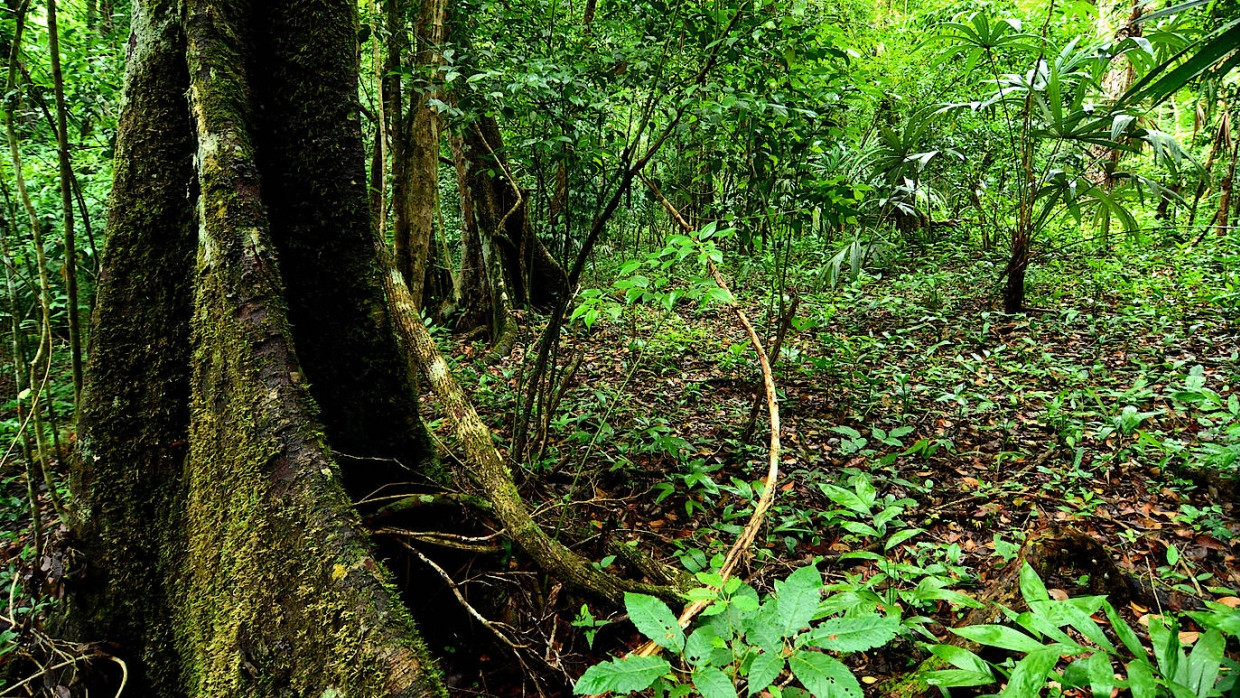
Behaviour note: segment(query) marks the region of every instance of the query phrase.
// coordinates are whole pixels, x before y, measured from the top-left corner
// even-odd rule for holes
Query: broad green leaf
[[[749,668],[748,685],[749,695],[753,695],[769,686],[777,679],[784,669],[785,661],[781,653],[777,652],[765,652],[757,654],[753,659]]]
[[[1095,698],[1110,698],[1115,684],[1114,673],[1109,656],[1104,652],[1096,652],[1083,661],[1089,677],[1091,691]]]
[[[892,617],[873,614],[868,616],[837,618],[825,620],[809,634],[808,644],[825,649],[838,652],[859,652],[886,645],[896,636],[899,628],[899,621]]]
[[[888,551],[925,531],[921,528],[912,528],[910,529],[904,529],[893,534],[888,538],[884,546],[884,550]]]
[[[800,651],[792,655],[788,661],[793,674],[815,698],[827,698],[834,695],[842,695],[848,698],[862,698],[862,690],[859,683],[846,666],[828,655],[816,652]]]
[[[1188,615],[1201,625],[1208,628],[1215,628],[1227,635],[1240,638],[1240,609],[1234,609],[1218,604],[1212,610],[1204,612],[1190,612]]]
[[[1048,591],[1036,572],[1028,562],[1025,562],[1021,568],[1019,584],[1022,595],[1026,602],[1031,603],[1039,601],[1049,601],[1050,599]]]
[[[1011,650],[1025,652],[1033,652],[1043,649],[1044,645],[1026,634],[1002,625],[977,625],[951,629],[953,633],[981,644]]]
[[[951,669],[926,672],[921,677],[931,686],[947,688],[979,686],[994,683],[995,679],[991,673],[983,673],[960,669]]]
[[[737,698],[737,694],[731,680],[720,669],[712,667],[706,667],[692,672],[692,681],[699,694],[704,698]]]
[[[781,626],[777,599],[769,599],[759,607],[759,611],[744,620],[746,638],[750,644],[761,648],[767,651],[777,651],[782,646],[784,635],[781,631]]]
[[[1146,654],[1141,642],[1129,625],[1123,619],[1109,602],[1104,601],[1102,607],[1113,630],[1122,643],[1134,657],[1143,658]]]
[[[779,631],[783,637],[790,637],[809,624],[817,608],[822,584],[820,571],[811,563],[796,570],[784,580],[775,582],[776,597],[779,625]]]
[[[671,672],[671,665],[662,657],[647,657],[633,656],[625,659],[616,659],[590,667],[575,684],[573,690],[575,695],[586,694],[590,695],[611,692],[622,694],[630,693],[646,689],[662,676]]]
[[[931,648],[931,652],[936,656],[946,661],[957,668],[973,673],[985,674],[989,676],[992,674],[990,667],[983,659],[971,651],[952,645],[936,645]]]
[[[1212,629],[1200,636],[1188,658],[1189,672],[1189,680],[1188,687],[1194,691],[1198,698],[1205,698],[1214,686],[1219,674],[1219,669],[1222,662],[1225,645],[1225,638],[1217,629]]]
[[[685,637],[675,617],[665,603],[655,597],[630,592],[625,594],[625,605],[631,620],[640,632],[662,647],[678,652],[685,646]]]
[[[685,657],[691,665],[695,667],[706,666],[710,664],[711,654],[715,647],[715,642],[717,635],[713,627],[709,626],[704,626],[696,629],[687,637],[684,653]]]
[[[858,513],[865,515],[869,515],[871,509],[853,492],[835,485],[825,484],[821,484],[820,488],[831,500],[840,505]],[[860,437],[859,433],[856,438]]]
[[[1142,658],[1134,660],[1127,665],[1127,677],[1132,698],[1154,698],[1157,694],[1157,687],[1153,675],[1152,669],[1148,661]]]
[[[1149,634],[1155,657],[1163,679],[1188,686],[1187,660],[1179,640],[1178,624],[1167,625],[1165,619],[1151,616],[1148,628]]]
[[[1059,658],[1059,650],[1052,648],[1046,648],[1031,652],[1019,661],[1009,677],[1008,684],[1000,694],[1000,698],[1026,698],[1038,696],[1046,682],[1047,677],[1056,664]]]

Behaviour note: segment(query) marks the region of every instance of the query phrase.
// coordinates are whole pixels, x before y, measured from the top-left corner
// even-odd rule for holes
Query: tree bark
[[[1013,240],[1014,247],[1006,269],[1006,278],[1003,295],[1004,307],[1004,312],[1010,314],[1020,313],[1024,310],[1025,290],[1025,278],[1029,260],[1029,242],[1025,240]]]
[[[462,274],[463,304],[462,327],[485,325],[490,331],[495,355],[506,355],[515,341],[517,328],[513,308],[519,306],[553,307],[568,294],[568,284],[564,271],[532,230],[528,214],[528,205],[518,188],[503,152],[502,137],[494,117],[482,116],[475,123],[465,127],[453,151],[464,208],[468,207],[468,215],[461,216],[466,227],[462,237],[464,248]],[[481,286],[486,286],[486,293],[479,292]]]
[[[429,72],[429,79],[413,85],[409,100],[410,108],[403,156],[408,160],[403,171],[407,196],[407,235],[406,254],[402,259],[398,243],[398,265],[408,282],[412,299],[419,310],[427,305],[426,292],[428,288],[443,288],[442,279],[432,279],[438,272],[432,257],[435,206],[437,197],[440,142],[440,113],[428,103],[440,95],[438,85],[439,48],[445,40],[446,0],[421,0],[417,18],[414,75]]]
[[[1220,195],[1219,206],[1214,221],[1216,232],[1219,237],[1228,233],[1231,210],[1231,203],[1236,176],[1237,164],[1237,159],[1240,154],[1240,139],[1234,139],[1229,166],[1220,186]]]
[[[81,638],[115,641],[130,669],[128,692],[158,696],[415,696],[443,694],[439,675],[368,541],[341,481],[365,489],[379,474],[340,454],[420,460],[425,454],[408,372],[397,350],[373,252],[356,96],[356,7],[340,0],[279,0],[261,8],[209,0],[141,0],[135,7],[109,227],[80,425],[82,459],[72,482],[81,510],[76,526],[89,567],[74,589],[68,623]]]

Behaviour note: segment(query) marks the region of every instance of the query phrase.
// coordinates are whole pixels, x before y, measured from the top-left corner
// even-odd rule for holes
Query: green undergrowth
[[[775,367],[783,421],[780,490],[758,539],[748,585],[778,599],[779,578],[813,558],[820,560],[824,604],[843,618],[869,612],[899,617],[899,633],[856,652],[818,654],[868,669],[876,684],[904,673],[941,642],[1030,535],[1054,525],[1069,525],[1099,540],[1123,569],[1144,579],[1181,610],[1232,598],[1240,584],[1232,555],[1240,528],[1232,506],[1233,480],[1240,463],[1236,266],[1240,245],[1223,237],[1193,247],[1169,238],[1121,239],[1040,259],[1029,275],[1029,313],[1008,316],[998,310],[996,278],[1003,260],[949,238],[869,265],[852,278],[824,288],[810,265],[789,264],[784,297],[771,296],[763,277],[724,266],[733,292],[771,344],[781,311],[800,299]],[[763,409],[748,440],[742,437],[759,379],[757,361],[722,299],[699,291],[704,276],[691,257],[685,265],[616,266],[600,272],[576,313],[560,359],[584,356],[539,447],[524,465],[526,478],[559,499],[550,509],[557,531],[615,529],[700,576],[739,534],[762,490],[766,454]],[[736,636],[724,641],[733,659],[699,663],[718,648],[680,647],[680,662],[647,666],[639,675],[672,694],[729,695],[716,669],[744,691],[753,655],[737,654]],[[1089,695],[1067,686],[1086,672],[1102,675],[1102,655],[1092,650],[1055,669],[1042,650],[1028,652],[1038,660],[985,658],[996,689],[1037,669],[1054,695]],[[489,370],[458,355],[458,367],[481,387],[477,395],[502,437],[523,366],[521,354]],[[1178,668],[1150,662],[1156,692],[1144,692],[1124,670],[1134,659],[1106,651],[1121,677],[1112,688],[1135,695],[1189,695],[1174,687]],[[1050,570],[1054,593],[1097,617],[1089,568]],[[1206,638],[1210,624],[1198,617],[1169,615],[1165,625]],[[783,685],[808,687],[791,662],[780,669]],[[1116,605],[1126,623],[1157,610]],[[594,632],[608,620],[585,612],[578,625]],[[1213,695],[1198,676],[1192,695]],[[658,261],[674,246],[654,250],[647,259]],[[838,668],[815,656],[828,676]]]

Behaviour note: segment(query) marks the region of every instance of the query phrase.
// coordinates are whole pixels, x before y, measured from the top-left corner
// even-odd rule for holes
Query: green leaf
[[[859,652],[886,645],[896,636],[899,628],[899,621],[892,617],[873,614],[868,616],[827,619],[810,633],[807,644],[836,652]]]
[[[735,302],[730,292],[726,289],[717,286],[710,289],[707,296],[712,300],[725,304],[731,304]]]
[[[1225,640],[1222,634],[1216,629],[1211,629],[1199,638],[1188,658],[1189,670],[1189,680],[1188,687],[1194,691],[1199,698],[1205,698],[1212,690],[1219,674],[1219,669],[1222,662],[1225,645]]]
[[[745,621],[745,632],[748,642],[767,651],[776,651],[781,647],[784,635],[780,631],[778,599],[770,599],[761,606],[758,611]]]
[[[846,666],[828,655],[816,652],[801,651],[794,654],[788,660],[793,674],[815,698],[825,698],[841,693],[848,698],[862,698],[862,690],[859,683]]]
[[[1163,679],[1187,685],[1186,658],[1179,640],[1178,629],[1178,623],[1174,623],[1170,626],[1166,624],[1166,619],[1152,616],[1148,628],[1152,648]]]
[[[629,592],[625,594],[625,605],[631,620],[640,632],[662,647],[678,652],[685,646],[685,636],[670,609],[660,600],[651,596]]]
[[[1044,648],[1029,653],[1017,663],[1011,674],[1007,685],[1000,694],[1000,698],[1026,698],[1039,695],[1048,675],[1059,659],[1059,651],[1054,648]]]
[[[713,627],[703,626],[691,633],[686,641],[684,653],[686,658],[693,667],[706,667],[711,663],[710,658],[715,646],[717,635]]]
[[[575,684],[573,690],[575,695],[589,694],[590,695],[611,692],[625,694],[644,690],[661,677],[671,672],[671,666],[665,659],[658,657],[648,657],[632,656],[625,659],[616,659],[590,667]]]
[[[855,494],[851,491],[845,489],[835,485],[827,484],[821,484],[820,489],[834,502],[851,510],[864,515],[869,515],[871,512],[870,507]]]
[[[931,652],[936,656],[946,661],[952,665],[967,672],[984,674],[988,676],[992,675],[990,667],[983,659],[974,653],[965,649],[951,645],[936,645],[931,648]]]
[[[782,655],[777,651],[759,653],[753,659],[749,669],[748,684],[748,694],[752,695],[767,688],[777,679],[784,669],[785,661]]]
[[[1036,572],[1028,562],[1025,561],[1020,572],[1020,578],[1019,583],[1022,596],[1026,602],[1031,604],[1036,601],[1050,601],[1049,594],[1045,586],[1040,579]]]
[[[940,670],[925,672],[921,677],[931,686],[946,688],[978,686],[992,684],[995,680],[991,672],[983,673],[959,669]]]
[[[999,625],[976,625],[950,629],[953,633],[982,644],[999,648],[1023,652],[1033,652],[1045,648],[1042,644],[1028,635],[1008,627]]]
[[[912,528],[899,531],[890,536],[885,543],[884,550],[888,551],[925,531],[921,528]]]
[[[719,668],[707,667],[692,672],[692,680],[696,689],[703,698],[736,698],[737,694],[731,680]]]
[[[1102,607],[1111,626],[1116,635],[1134,657],[1145,657],[1145,651],[1141,642],[1129,625],[1123,619],[1109,602],[1104,601]]]
[[[1155,68],[1130,88],[1119,100],[1119,105],[1129,105],[1148,100],[1153,103],[1157,103],[1173,94],[1199,75],[1208,71],[1240,42],[1240,19],[1228,23],[1198,43],[1194,43]],[[1177,66],[1168,71],[1169,66]]]
[[[1150,664],[1144,659],[1135,659],[1127,665],[1127,675],[1132,698],[1154,698],[1157,694],[1157,689]]]
[[[1217,603],[1210,611],[1202,612],[1190,612],[1188,615],[1201,625],[1208,628],[1216,628],[1225,634],[1235,637],[1240,637],[1240,609],[1232,609]]]
[[[1091,690],[1095,698],[1110,698],[1115,684],[1114,673],[1108,654],[1102,652],[1096,652],[1083,661],[1089,678]]]
[[[796,570],[783,581],[775,581],[776,606],[779,632],[784,637],[790,637],[810,623],[817,608],[822,584],[821,574],[814,565],[810,564]]]

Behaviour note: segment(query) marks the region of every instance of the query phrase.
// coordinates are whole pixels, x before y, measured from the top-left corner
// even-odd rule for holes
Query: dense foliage
[[[1240,7],[1232,0],[1173,3],[1108,0],[464,0],[451,4],[367,0],[359,5],[359,103],[376,225],[400,255],[407,220],[425,214],[423,316],[505,453],[541,525],[607,570],[677,583],[707,611],[683,629],[666,599],[628,593],[623,611],[537,583],[483,507],[463,508],[458,533],[410,538],[463,605],[471,583],[495,584],[471,605],[430,640],[475,690],[501,693],[531,683],[549,692],[835,696],[942,690],[945,695],[1196,696],[1236,695],[1240,574],[1235,480],[1240,466],[1240,199],[1235,192],[1240,141]],[[22,0],[0,11],[0,54],[7,58],[1,162],[0,433],[0,588],[11,590],[0,618],[0,691],[69,691],[77,664],[48,670],[68,648],[45,623],[77,561],[67,540],[75,508],[64,481],[75,452],[75,417],[103,248],[130,15],[126,2]],[[782,480],[764,483],[760,364],[730,312],[756,320],[785,408]],[[779,488],[741,577],[720,574],[725,554],[771,485]],[[1068,532],[1096,540],[1089,560],[1038,559],[1035,543]],[[478,499],[438,472],[426,472],[428,503]],[[424,407],[445,459],[460,449],[430,400]],[[519,348],[503,347],[505,312],[520,324]],[[434,195],[405,202],[402,186],[416,180]],[[415,145],[430,153],[426,170],[403,164]],[[639,640],[633,629],[659,647],[621,659]],[[507,667],[488,655],[516,655],[520,671]],[[407,593],[414,613],[435,603]]]

